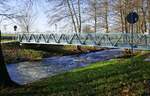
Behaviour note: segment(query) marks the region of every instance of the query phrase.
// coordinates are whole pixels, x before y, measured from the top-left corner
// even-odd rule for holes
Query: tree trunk
[[[81,7],[80,0],[78,0],[78,13],[79,25],[79,33],[81,33],[81,26],[82,28],[81,23]]]
[[[124,16],[122,15],[124,15],[123,11],[122,0],[119,0],[119,10],[121,23],[121,31],[124,32]]]
[[[127,18],[125,18],[124,22],[125,20],[125,32],[128,33],[129,32],[128,29],[127,22]]]
[[[105,9],[105,18],[104,16],[105,20],[105,25],[106,33],[110,32],[109,31],[108,18],[108,1],[105,1],[105,5],[104,3],[105,7],[104,5]]]
[[[149,30],[148,28],[149,33],[148,31],[149,35],[150,35],[150,0],[148,0],[148,4],[147,2],[148,6],[148,18],[147,22],[148,20],[148,24]]]
[[[5,87],[9,87],[7,86],[11,87],[15,86],[15,87],[19,85],[17,84],[10,79],[12,78],[10,78],[8,73],[7,70],[6,66],[4,62],[4,56],[3,58],[2,48],[1,44],[0,45],[0,59],[1,57],[0,64],[0,86]],[[0,32],[0,43],[1,43],[1,31]]]
[[[71,17],[74,28],[75,32],[77,32],[76,25],[73,14],[69,0],[67,0],[67,3]]]
[[[71,15],[72,21],[74,26],[75,32],[80,33],[81,33],[81,23],[80,10],[80,0],[78,0],[78,9],[79,13],[78,11],[79,16],[77,18],[77,15],[75,11],[74,4],[73,6],[73,2],[74,1],[70,0],[70,3],[69,0],[67,0],[68,7]],[[82,51],[81,48],[81,46],[77,45],[76,48],[77,46],[77,50]],[[75,21],[76,19],[76,23]]]
[[[147,24],[146,19],[146,11],[145,13],[144,8],[141,8],[143,16],[143,21],[144,27],[144,31],[145,33],[147,31],[147,27],[146,22]]]
[[[123,18],[123,14],[122,9],[120,9],[120,13],[121,17],[120,15],[121,23],[121,27],[123,33],[124,31],[124,25]]]
[[[73,18],[75,23],[76,20],[76,25],[75,26],[77,31],[75,32],[79,32],[79,22],[76,12],[75,8],[73,4],[73,1],[71,0],[70,3],[71,3],[70,7],[71,5],[73,16],[74,14],[75,19]]]
[[[94,30],[96,34],[97,30],[97,5],[96,7],[97,3],[96,0],[94,2],[94,14],[95,12],[94,17],[94,24],[95,22],[94,26]]]

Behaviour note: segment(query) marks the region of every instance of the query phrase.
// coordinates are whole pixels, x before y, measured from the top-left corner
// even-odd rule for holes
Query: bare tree
[[[78,17],[79,21],[78,32],[81,33],[82,24],[81,13],[81,0],[76,1],[78,2]]]
[[[109,10],[108,6],[109,8],[108,1],[109,0],[105,0],[107,1],[104,1],[104,13],[105,25],[106,33],[110,32],[109,31],[109,27],[108,20],[109,15],[107,14],[109,14],[108,10]]]
[[[36,20],[37,15],[33,12],[33,1],[29,0],[24,0],[23,3],[22,7],[19,9],[21,10],[19,14],[20,14],[20,16],[16,18],[15,17],[16,22],[20,27],[23,32],[30,32]]]
[[[98,6],[97,2],[98,4],[97,0],[89,0],[89,10],[90,8],[89,13],[92,13],[90,14],[89,14],[94,21],[94,32],[97,32],[97,27],[98,19],[97,21],[98,15],[97,9],[98,10],[97,4]]]
[[[150,1],[148,0],[124,0],[126,1],[120,0],[116,0],[114,1],[114,5],[113,7],[115,11],[113,12],[117,12],[114,14],[116,15],[114,20],[116,19],[115,23],[116,21],[118,28],[117,30],[119,30],[119,26],[121,25],[122,32],[130,32],[131,28],[130,29],[130,24],[128,24],[125,17],[126,17],[129,12],[134,11],[138,13],[139,17],[139,19],[137,23],[136,23],[134,28],[136,33],[141,32],[139,33],[144,33],[148,31],[148,20],[149,22],[148,15],[149,17],[148,13],[149,7],[148,9],[149,5],[148,2]]]
[[[74,31],[80,33],[82,28],[82,16],[81,12],[82,13],[81,9],[83,8],[81,8],[82,2],[84,0],[58,0],[60,1],[53,0],[49,0],[49,3],[54,2],[55,2],[56,5],[52,9],[50,13],[48,12],[46,12],[50,14],[48,14],[49,20],[49,24],[54,24],[58,22],[60,22],[64,20],[70,20],[66,22],[66,23],[73,25]],[[56,3],[57,1],[57,5]],[[71,20],[71,24],[70,22]]]
[[[86,5],[86,11],[87,9],[89,14],[83,12],[80,10],[84,10],[82,6],[82,4],[83,0],[58,0],[60,1],[48,0],[50,1],[59,2],[59,4],[55,8],[56,10],[54,15],[53,13],[53,17],[58,18],[53,20],[57,21],[55,22],[59,21],[58,22],[65,18],[69,18],[66,20],[70,21],[76,32],[80,32],[84,21],[84,23],[85,23],[90,20],[95,23],[90,23],[94,26],[95,32],[99,29],[104,29],[106,33],[107,32],[112,31],[112,29],[115,31],[127,32],[126,33],[131,31],[131,28],[129,23],[127,23],[126,17],[129,12],[134,11],[138,13],[140,18],[139,17],[139,21],[135,24],[135,31],[137,32],[144,33],[148,31],[149,30],[150,32],[150,28],[148,28],[148,24],[150,26],[149,21],[150,23],[150,15],[149,17],[150,11],[150,1],[148,0],[86,0],[86,3],[89,2],[87,6],[85,3],[85,0],[83,5]],[[64,8],[66,10],[61,11],[58,9],[62,9]],[[62,13],[67,13],[64,15],[62,17]],[[111,20],[113,21],[110,21]]]
[[[72,17],[72,21],[76,32],[81,33],[81,26],[82,28],[81,23],[82,25],[81,21],[82,23],[81,18],[81,5],[80,0],[77,0],[77,12],[76,12],[75,7],[75,5],[74,5],[72,0],[67,0],[67,3],[71,17]],[[81,50],[81,47],[79,46],[77,46],[77,50]],[[78,13],[78,17],[77,14],[75,14]],[[76,23],[75,21],[76,19]]]
[[[68,6],[68,9],[69,9],[69,13],[71,17],[71,19],[74,26],[74,29],[76,33],[78,30],[77,30],[77,26],[79,26],[79,23],[78,23],[78,18],[77,18],[77,15],[75,14],[75,9],[72,0],[67,0],[66,4],[67,3]],[[75,22],[75,19],[76,19],[76,22]],[[77,23],[77,24],[76,24]]]

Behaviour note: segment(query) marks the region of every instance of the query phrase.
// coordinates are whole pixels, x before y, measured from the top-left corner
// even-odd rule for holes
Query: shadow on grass
[[[32,84],[27,85],[23,88],[11,89],[11,91],[3,90],[0,93],[4,96],[32,96],[61,96],[88,96],[93,96],[97,95],[104,96],[108,95],[113,96],[124,96],[124,94],[133,95],[137,96],[142,95],[145,91],[145,87],[143,81],[145,80],[149,80],[150,78],[150,66],[149,62],[145,62],[142,60],[146,57],[142,56],[134,57],[134,61],[132,65],[129,59],[124,60],[124,59],[113,60],[105,62],[96,63],[85,67],[73,70],[72,71],[61,74],[36,82]]]

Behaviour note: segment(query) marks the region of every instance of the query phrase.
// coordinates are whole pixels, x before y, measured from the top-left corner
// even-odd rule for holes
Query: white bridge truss
[[[134,32],[133,36],[131,33],[121,33],[117,32],[119,33],[83,33],[79,34],[75,33],[70,34],[70,33],[36,33],[18,33],[17,38],[18,41],[22,44],[47,44],[64,45],[79,45],[96,46],[102,47],[115,48],[131,48],[131,46],[136,49],[149,50],[150,50],[150,35],[142,34],[135,34]]]

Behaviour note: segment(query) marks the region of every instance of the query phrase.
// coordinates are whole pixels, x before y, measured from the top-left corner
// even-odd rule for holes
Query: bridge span
[[[61,45],[78,45],[97,46],[101,47],[116,48],[131,48],[131,46],[136,49],[149,50],[150,50],[150,35],[143,34],[139,34],[135,33],[133,35],[130,33],[121,33],[117,32],[119,33],[80,33],[82,34],[74,33],[18,33],[17,38],[18,41],[22,44],[44,44]]]

